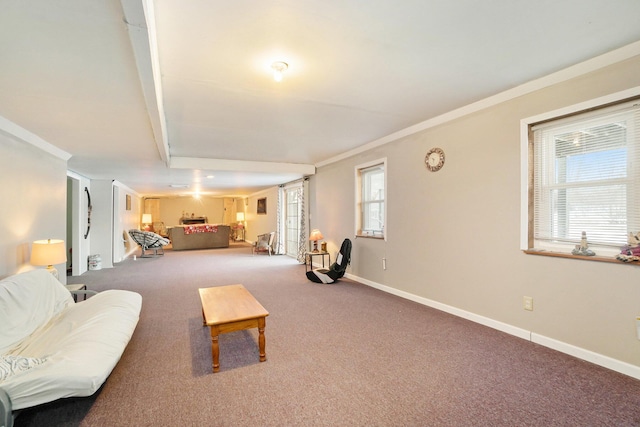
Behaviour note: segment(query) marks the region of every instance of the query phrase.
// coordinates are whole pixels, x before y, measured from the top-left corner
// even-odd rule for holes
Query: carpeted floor
[[[304,266],[286,256],[251,255],[250,247],[237,244],[228,249],[167,252],[164,257],[128,260],[111,269],[92,271],[69,280],[99,291],[112,288],[130,289],[143,295],[143,306],[139,325],[122,358],[103,387],[93,397],[66,399],[21,412],[15,426],[146,426],[169,425],[204,426],[640,426],[640,381],[537,345],[348,280],[325,286],[307,281]],[[212,374],[209,328],[202,327],[198,288],[242,283],[270,313],[266,329],[266,362],[259,363],[256,330],[236,332],[220,336],[220,373]]]

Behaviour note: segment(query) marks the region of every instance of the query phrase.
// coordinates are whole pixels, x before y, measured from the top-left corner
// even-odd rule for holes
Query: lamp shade
[[[245,220],[245,216],[244,212],[237,212],[236,216],[236,220],[239,221],[243,221]]]
[[[152,215],[150,214],[143,214],[142,217],[142,223],[144,224],[148,224],[152,223]]]
[[[317,241],[323,239],[323,236],[321,232],[317,229],[313,229],[311,232],[309,240],[313,241]]]
[[[34,241],[32,245],[31,264],[41,266],[48,266],[56,264],[65,263],[67,259],[65,243],[63,240],[49,239],[45,240],[40,240]]]

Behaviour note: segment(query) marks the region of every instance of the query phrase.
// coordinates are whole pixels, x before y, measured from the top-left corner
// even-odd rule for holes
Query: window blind
[[[570,251],[581,241],[582,232],[586,233],[590,246],[599,246],[616,251],[627,242],[629,232],[640,233],[640,131],[640,100],[618,105],[532,126],[533,136],[533,201],[534,249]]]
[[[363,215],[362,228],[364,232],[382,233],[384,222],[384,165],[378,165],[361,170],[363,188],[362,189],[362,211]]]

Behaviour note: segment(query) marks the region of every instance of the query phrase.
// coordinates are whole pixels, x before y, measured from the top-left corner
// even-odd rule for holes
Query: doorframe
[[[296,259],[298,253],[300,234],[301,219],[304,214],[300,206],[300,202],[297,203],[297,221],[296,228],[297,232],[296,241],[296,245],[294,250],[289,250],[289,229],[288,225],[289,213],[289,205],[288,201],[289,197],[289,191],[294,190],[303,191],[303,182],[298,182],[284,186],[284,199],[283,220],[285,233],[284,238],[285,245],[284,246],[284,250],[285,254]]]
[[[309,244],[308,240],[309,220],[309,182],[308,177],[304,177],[303,179],[291,182],[282,186],[282,203],[283,207],[280,215],[282,222],[282,227],[285,228],[286,216],[286,192],[293,187],[300,188],[302,194],[301,199],[299,202],[301,205],[298,226],[299,233],[297,255],[298,262],[304,262],[305,254],[308,250]],[[287,253],[286,249],[284,247],[282,252]],[[286,234],[283,239],[286,244]]]
[[[66,233],[67,237],[67,250],[71,249],[71,276],[79,276],[88,270],[87,263],[83,263],[81,260],[88,259],[90,244],[89,240],[83,239],[84,229],[88,212],[88,208],[83,203],[83,198],[84,188],[90,188],[90,181],[89,179],[71,171],[67,171],[67,177],[69,184],[67,194],[68,199],[67,204],[67,225],[69,228]]]

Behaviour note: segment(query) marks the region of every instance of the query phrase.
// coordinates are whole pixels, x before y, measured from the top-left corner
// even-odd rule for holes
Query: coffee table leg
[[[259,348],[260,362],[264,362],[266,360],[265,343],[265,334],[264,334],[266,323],[266,319],[263,317],[258,319],[259,342]]]
[[[219,340],[218,342],[219,335],[218,326],[210,326],[212,343],[212,349],[213,369],[213,373],[218,372],[220,368],[219,361]]]

